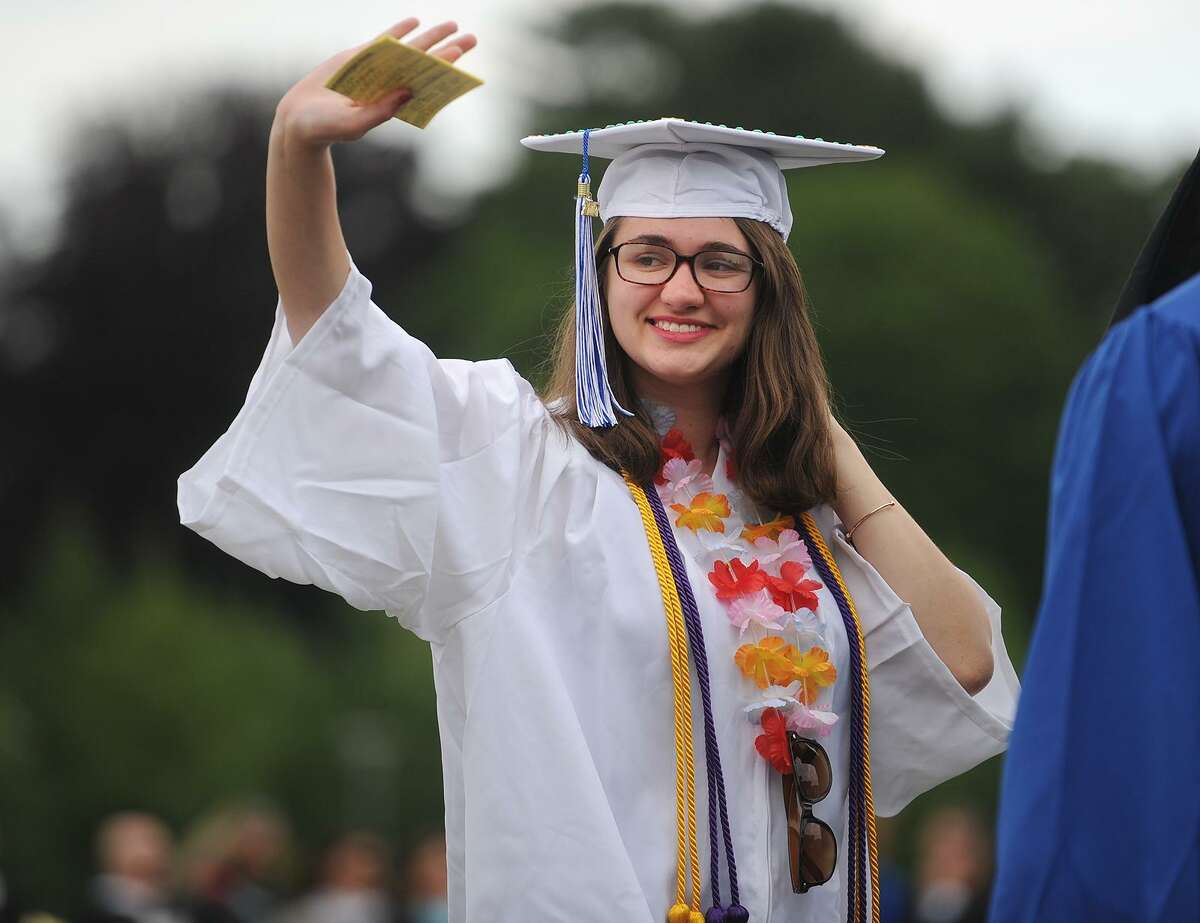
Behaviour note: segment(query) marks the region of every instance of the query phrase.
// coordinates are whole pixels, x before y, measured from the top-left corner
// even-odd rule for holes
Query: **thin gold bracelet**
[[[851,540],[853,532],[857,530],[868,518],[881,511],[897,505],[896,500],[890,500],[869,512],[860,518],[845,534],[847,541]]]

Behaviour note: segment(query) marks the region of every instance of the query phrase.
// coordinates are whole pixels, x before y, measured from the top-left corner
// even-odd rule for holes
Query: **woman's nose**
[[[691,263],[681,260],[673,276],[664,284],[660,299],[665,303],[678,306],[699,305],[704,299],[704,291],[697,283],[694,276]]]

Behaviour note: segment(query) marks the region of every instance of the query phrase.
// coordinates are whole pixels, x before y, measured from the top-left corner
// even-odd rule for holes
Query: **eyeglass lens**
[[[793,732],[788,732],[788,737],[792,760],[794,777],[801,797],[807,802],[815,803],[828,796],[832,783],[832,771],[828,756],[822,747],[814,741],[803,738]]]
[[[724,293],[736,293],[748,288],[753,276],[754,262],[746,255],[726,251],[711,250],[699,252],[690,258],[693,274],[698,284],[708,290]],[[650,244],[633,242],[621,245],[617,250],[617,267],[619,275],[627,281],[642,284],[660,284],[672,277],[678,257],[671,249]]]
[[[836,867],[837,846],[834,834],[826,823],[810,815],[799,818],[797,826],[793,827],[789,819],[789,848],[791,863],[791,874],[794,891],[802,893],[809,888],[819,886],[829,881]]]
[[[794,772],[783,776],[783,792],[787,815],[790,868],[794,892],[801,893],[827,882],[832,876],[837,862],[837,843],[831,827],[811,814],[811,804],[828,796],[831,787],[832,771],[827,754],[819,744],[789,731],[788,736]]]

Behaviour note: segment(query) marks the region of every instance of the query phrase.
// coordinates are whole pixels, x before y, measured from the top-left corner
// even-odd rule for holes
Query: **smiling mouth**
[[[676,333],[690,333],[699,332],[706,329],[711,329],[710,325],[687,323],[680,323],[653,319],[649,319],[647,323],[659,329]]]

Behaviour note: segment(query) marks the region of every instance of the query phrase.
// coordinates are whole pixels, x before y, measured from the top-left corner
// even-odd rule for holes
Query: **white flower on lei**
[[[801,684],[797,682],[786,686],[771,685],[762,690],[757,698],[743,709],[750,723],[758,726],[761,722],[761,713],[768,708],[774,708],[786,717],[793,710],[801,706],[796,697]]]
[[[794,683],[786,687],[770,686],[762,690],[758,697],[742,710],[752,725],[760,725],[762,712],[768,708],[774,708],[784,716],[788,728],[805,737],[828,737],[839,717],[830,711],[809,707],[797,699],[801,684]]]
[[[790,613],[795,627],[799,634],[802,642],[815,644],[822,647],[826,647],[824,635],[824,625],[815,613],[807,609],[799,608],[794,613]]]
[[[695,533],[700,546],[707,555],[713,558],[745,557],[747,544],[739,537],[745,523],[731,505],[732,515],[724,518],[725,532],[702,530]]]
[[[676,420],[676,412],[668,405],[642,398],[640,402],[649,415],[656,430],[660,437],[664,436],[674,427]]]

